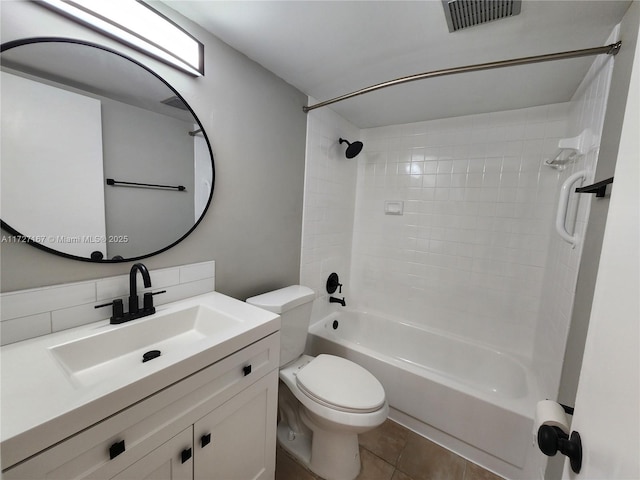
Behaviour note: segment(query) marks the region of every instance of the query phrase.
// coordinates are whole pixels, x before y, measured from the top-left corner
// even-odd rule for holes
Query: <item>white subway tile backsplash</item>
[[[51,332],[55,332],[106,319],[112,315],[112,311],[111,307],[94,308],[98,302],[94,302],[87,304],[79,305],[58,310],[51,311]],[[104,299],[104,301],[101,300],[100,303],[106,303],[110,300]]]
[[[0,322],[0,339],[2,345],[8,344],[51,333],[51,316],[49,312],[8,320]]]
[[[152,287],[147,289],[143,285],[142,280],[139,273],[137,279],[139,287],[139,291],[145,291],[150,290],[152,291],[178,284],[183,282],[179,272],[182,267],[171,267],[169,268],[159,269],[152,271]],[[129,284],[127,275],[127,288]]]
[[[74,305],[96,301],[96,290],[94,282],[84,282],[65,285],[46,287],[2,294],[1,299],[2,304],[1,313],[1,320],[4,321],[19,317],[24,317],[57,309],[68,307]]]
[[[128,275],[119,275],[121,276],[111,277],[96,281],[97,300],[100,301],[112,299],[119,296],[123,296],[127,294],[129,290],[129,279]]]
[[[180,277],[180,283],[192,282],[215,277],[215,266],[214,262],[203,262],[200,263],[189,265],[179,267]]]
[[[105,319],[111,317],[111,308],[107,307],[95,309],[95,305],[107,303],[116,298],[126,298],[129,294],[129,274],[70,284],[45,287],[22,291],[0,294],[1,309],[0,336],[3,345]],[[211,261],[190,265],[151,270],[152,289],[144,288],[141,279],[137,278],[138,292],[168,290],[153,298],[156,306],[215,290],[215,263]]]
[[[129,282],[129,274],[103,279],[96,281],[97,301],[107,300],[128,295],[130,287]],[[172,268],[157,269],[152,272],[152,288],[144,288],[139,272],[137,275],[137,283],[139,292],[158,290],[166,287],[180,283],[180,267],[170,267]]]
[[[160,305],[168,303],[213,291],[215,286],[214,277],[210,277],[195,281],[186,283],[182,283],[174,286],[165,293],[155,297],[156,305]]]

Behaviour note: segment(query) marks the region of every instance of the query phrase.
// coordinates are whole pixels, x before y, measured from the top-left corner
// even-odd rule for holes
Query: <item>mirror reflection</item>
[[[101,46],[63,39],[32,39],[3,45],[1,57],[1,211],[2,227],[43,249],[77,259],[99,261],[124,261],[142,258],[172,247],[192,231],[205,213],[213,193],[214,171],[210,145],[199,121],[178,93],[157,75],[137,62]]]

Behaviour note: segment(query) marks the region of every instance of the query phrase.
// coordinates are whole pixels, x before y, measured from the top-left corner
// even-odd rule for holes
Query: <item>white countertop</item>
[[[107,320],[5,346],[0,348],[1,376],[0,446],[2,457],[2,469],[6,468],[151,395],[156,392],[278,330],[280,326],[280,316],[215,292],[157,307],[156,314],[119,325],[110,325]],[[242,320],[199,342],[196,349],[176,349],[148,362],[96,382],[76,382],[52,352],[52,348],[68,342],[115,329],[122,329],[137,322],[152,322],[159,317],[196,305],[203,305],[218,312]]]

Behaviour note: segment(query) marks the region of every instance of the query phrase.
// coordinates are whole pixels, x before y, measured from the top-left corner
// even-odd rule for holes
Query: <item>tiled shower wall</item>
[[[351,284],[360,307],[385,313],[394,317],[479,341],[531,358],[534,346],[552,220],[554,214],[559,174],[542,163],[556,151],[559,138],[565,136],[569,103],[364,130],[365,153],[359,164],[352,260]],[[403,201],[404,215],[387,215],[384,211],[385,201]]]
[[[352,142],[360,139],[360,130],[329,109],[319,109],[309,113],[307,121],[307,141],[303,227],[300,283],[315,290],[317,299],[314,305],[314,317],[321,318],[333,307],[329,305],[326,289],[326,280],[330,273],[336,272],[344,286],[342,293],[335,296],[346,297],[348,304],[353,299],[349,296],[351,252],[357,167],[357,159],[345,159],[346,144],[339,144],[339,138],[344,138]]]
[[[549,250],[545,272],[544,288],[535,341],[534,356],[535,368],[539,375],[540,398],[556,398],[560,379],[560,370],[564,359],[566,339],[571,321],[579,267],[583,245],[580,241],[574,249],[557,235],[552,234],[549,245]],[[560,182],[575,172],[585,169],[589,172],[585,185],[593,182],[599,150],[599,140],[602,133],[606,107],[614,61],[614,57],[603,55],[596,57],[589,71],[574,95],[570,103],[567,137],[578,136],[584,129],[589,129],[594,137],[594,144],[585,155],[568,164],[566,169],[560,173]],[[590,202],[594,200],[590,195],[573,194],[570,198],[570,206],[577,211],[574,229],[579,238],[584,238],[589,216]],[[617,42],[619,35],[619,27],[615,28],[606,44]],[[578,352],[568,352],[570,356]]]
[[[319,319],[336,306],[328,304],[325,284],[328,274],[336,270],[345,286],[344,293],[348,304],[487,343],[533,360],[542,377],[542,395],[556,396],[574,295],[581,248],[572,249],[553,232],[559,187],[567,176],[583,166],[595,167],[597,147],[562,172],[544,166],[544,160],[555,156],[559,139],[577,135],[588,126],[598,136],[602,129],[611,67],[610,57],[600,56],[570,102],[524,109],[360,130],[327,108],[310,112],[308,119],[307,162],[301,270],[301,282],[317,291],[314,318]],[[345,146],[337,144],[340,137],[364,140],[364,152],[350,161],[344,158]],[[576,232],[583,235],[588,215],[588,202],[571,199],[577,206]],[[403,202],[403,215],[384,215],[385,201]]]

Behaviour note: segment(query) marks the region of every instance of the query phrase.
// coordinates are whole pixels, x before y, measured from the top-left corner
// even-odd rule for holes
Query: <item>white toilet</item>
[[[294,285],[246,299],[248,303],[281,315],[281,331],[279,409],[278,440],[282,447],[294,455],[312,471],[327,480],[352,480],[360,473],[358,435],[382,424],[388,416],[388,405],[382,385],[371,373],[353,362],[340,357],[322,354],[315,357],[303,355],[311,314],[314,292],[307,287]]]

